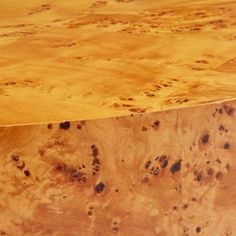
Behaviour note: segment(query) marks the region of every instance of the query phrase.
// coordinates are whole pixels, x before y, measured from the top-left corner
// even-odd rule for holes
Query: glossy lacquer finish
[[[236,58],[236,2],[223,0],[180,1],[176,0],[109,0],[105,1],[85,0],[58,0],[32,1],[0,0],[0,235],[15,236],[108,236],[112,235],[127,236],[191,236],[195,235],[214,236],[236,236]]]

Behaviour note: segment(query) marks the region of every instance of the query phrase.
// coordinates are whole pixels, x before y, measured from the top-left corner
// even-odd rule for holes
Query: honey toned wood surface
[[[205,105],[198,107],[124,117],[95,120],[83,122],[69,122],[26,126],[4,127],[0,128],[0,234],[10,236],[14,235],[21,236],[43,235],[58,236],[102,236],[111,235],[128,236],[132,235],[141,236],[192,236],[196,235],[213,236],[231,236],[236,235],[236,134],[235,117],[236,101],[219,104]]]
[[[175,0],[106,0],[79,0],[60,1],[56,0],[36,0],[32,1],[0,0],[0,125],[26,124],[67,120],[82,120],[129,115],[133,113],[153,112],[183,107],[189,107],[204,103],[226,100],[235,98],[236,86],[235,74],[236,68],[235,54],[236,50],[236,1],[218,0],[183,1]]]

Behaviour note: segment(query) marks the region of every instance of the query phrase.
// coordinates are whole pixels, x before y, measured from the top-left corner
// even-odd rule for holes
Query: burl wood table
[[[220,0],[102,0],[69,0],[65,1],[55,0],[0,0],[0,235],[11,236],[117,236],[236,236],[236,41],[236,1]]]

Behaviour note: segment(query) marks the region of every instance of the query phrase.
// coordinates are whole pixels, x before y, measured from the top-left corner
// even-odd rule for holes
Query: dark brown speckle
[[[229,149],[230,147],[230,145],[227,141],[224,145],[224,149]]]
[[[179,160],[173,164],[170,169],[170,170],[173,174],[181,170],[181,160]]]
[[[161,155],[159,159],[159,161],[160,163],[164,161],[167,157],[166,155]]]
[[[209,140],[209,134],[205,134],[201,139],[202,143],[206,144]]]
[[[221,180],[223,176],[223,174],[220,170],[216,175],[216,178],[217,180]]]
[[[149,161],[147,161],[145,165],[145,169],[148,169],[150,167],[151,163],[150,159]]]
[[[168,164],[168,160],[166,159],[162,161],[161,166],[162,168],[166,168]]]
[[[201,228],[200,227],[196,227],[196,232],[199,233],[201,232]]]
[[[101,182],[95,186],[95,192],[99,193],[103,192],[104,188],[105,188],[105,184]]]
[[[58,163],[56,167],[56,170],[60,172],[61,172],[65,171],[66,167],[67,166],[63,163]]]
[[[157,120],[153,123],[153,127],[157,128],[158,127],[160,126],[160,122],[161,121]]]
[[[70,128],[70,122],[68,121],[66,121],[59,124],[60,129],[65,129],[66,130]]]
[[[53,125],[52,124],[48,124],[47,127],[48,129],[52,129],[53,127]]]
[[[19,156],[17,155],[12,155],[11,157],[13,161],[17,161],[15,162],[19,161]]]
[[[25,176],[29,177],[30,175],[30,174],[29,170],[25,170],[24,172]]]
[[[142,131],[147,131],[148,130],[147,127],[143,126]]]

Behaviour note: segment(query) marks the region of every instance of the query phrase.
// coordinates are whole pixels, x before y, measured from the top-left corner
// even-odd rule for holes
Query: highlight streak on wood
[[[163,1],[149,0],[136,0],[124,1],[120,0],[100,1],[91,0],[81,1],[72,0],[68,1],[51,0],[43,1],[39,0],[29,1],[1,0],[0,9],[0,125],[6,125],[49,122],[65,120],[82,120],[129,115],[133,113],[152,112],[182,107],[187,107],[235,98],[236,88],[235,71],[236,31],[236,2],[223,0],[214,1],[210,0],[192,1],[168,0]]]

